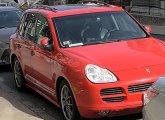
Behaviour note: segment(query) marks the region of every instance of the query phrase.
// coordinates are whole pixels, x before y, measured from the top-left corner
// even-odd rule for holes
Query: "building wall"
[[[18,0],[19,4],[21,5],[25,3],[26,2],[28,1],[26,0]]]
[[[12,0],[0,0],[0,2],[4,3],[14,1]]]

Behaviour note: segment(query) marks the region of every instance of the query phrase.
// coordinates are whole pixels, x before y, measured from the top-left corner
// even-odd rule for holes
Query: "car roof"
[[[92,8],[97,7],[101,7],[98,5],[85,5],[81,4],[83,5],[74,4],[70,5],[61,5],[53,6],[51,7],[58,11],[72,10],[79,9]]]
[[[54,17],[59,17],[71,15],[82,14],[88,13],[101,12],[116,11],[120,11],[124,10],[120,7],[119,7],[112,5],[92,5],[76,4],[69,4],[71,5],[67,4],[69,5],[64,5],[48,6],[34,6],[30,9],[29,9],[25,12],[35,12],[39,13],[43,14],[42,13],[51,18]]]
[[[0,6],[0,11],[6,11],[19,10],[18,8],[10,6]]]

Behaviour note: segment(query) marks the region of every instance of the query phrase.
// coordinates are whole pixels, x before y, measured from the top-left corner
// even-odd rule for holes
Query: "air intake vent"
[[[117,97],[107,98],[103,98],[101,99],[105,102],[120,102],[124,100],[124,97],[122,95],[121,97]]]
[[[147,84],[142,84],[130,86],[129,85],[128,90],[130,93],[134,92],[138,92],[145,91],[154,83],[145,83]]]
[[[122,94],[123,92],[122,88],[109,88],[107,89],[102,89],[100,92],[100,94],[101,96],[106,95],[111,95],[118,94]]]

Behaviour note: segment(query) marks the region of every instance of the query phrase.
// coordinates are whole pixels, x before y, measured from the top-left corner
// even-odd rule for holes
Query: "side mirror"
[[[144,28],[146,31],[146,32],[151,33],[152,29],[151,30],[151,26],[147,25],[145,25]]]
[[[53,44],[51,44],[49,43],[50,39],[46,37],[43,37],[41,40],[41,45],[45,50],[52,51],[53,49]]]

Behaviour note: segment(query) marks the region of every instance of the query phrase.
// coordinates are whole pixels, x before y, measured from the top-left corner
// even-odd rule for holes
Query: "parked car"
[[[140,24],[130,15],[120,7],[104,4],[100,2],[91,2],[90,3],[70,5],[45,6],[34,6],[30,9],[26,10],[22,18],[21,23],[16,33],[11,36],[10,45],[10,49],[11,53],[10,57],[11,65],[13,69],[16,86],[18,90],[22,90],[26,87],[30,87],[42,95],[56,105],[60,107],[66,120],[78,120],[80,116],[87,118],[111,117],[138,113],[142,111],[143,101],[142,93],[149,88],[157,78],[165,74],[165,44],[164,42],[154,38],[150,34],[150,27],[145,27]]]
[[[10,37],[16,30],[17,26],[18,26],[20,21],[20,17],[22,12],[18,9],[14,7],[0,7],[0,62],[1,66],[3,64],[9,64],[9,41]]]
[[[0,6],[8,6],[8,4],[6,3],[0,3]]]
[[[144,118],[142,119],[147,120],[165,120],[165,113],[164,115],[165,107],[165,77],[160,77],[144,94],[144,103],[143,114]]]

